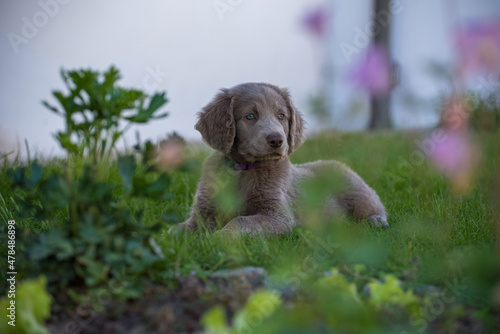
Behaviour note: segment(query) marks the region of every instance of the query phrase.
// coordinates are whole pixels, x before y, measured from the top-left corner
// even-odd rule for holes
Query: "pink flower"
[[[476,143],[469,137],[465,131],[449,130],[445,129],[443,134],[440,140],[435,142],[434,148],[429,152],[429,156],[433,164],[450,178],[453,188],[458,193],[464,193],[470,190],[472,186],[472,182],[474,178],[474,172],[481,159],[481,153]]]
[[[444,126],[452,130],[466,130],[469,125],[470,111],[466,108],[467,102],[466,97],[459,95],[454,95],[447,101],[445,103],[441,118]]]
[[[366,90],[373,95],[387,95],[390,89],[390,64],[388,55],[386,49],[380,46],[370,46],[365,54],[354,66],[349,73],[348,78],[351,83],[358,87]]]
[[[303,23],[306,29],[310,31],[314,35],[321,38],[325,36],[329,25],[330,17],[331,17],[330,13],[325,6],[321,6],[306,15],[303,20]]]
[[[451,175],[457,173],[460,169],[469,164],[469,158],[471,155],[471,150],[472,146],[469,139],[464,132],[458,131],[446,130],[443,136],[443,140],[436,144],[433,151],[430,153],[430,157],[435,166],[446,173]]]
[[[161,141],[159,147],[157,154],[157,164],[160,169],[174,169],[180,167],[184,161],[184,157],[185,145],[182,139],[173,135],[172,137]]]
[[[474,22],[466,26],[463,30],[459,30],[456,35],[456,44],[458,55],[458,70],[459,74],[489,73],[493,72],[497,74],[500,70],[500,21],[490,21],[488,22]]]

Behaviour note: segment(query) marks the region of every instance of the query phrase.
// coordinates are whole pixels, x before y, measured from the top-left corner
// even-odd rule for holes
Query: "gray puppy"
[[[354,172],[343,164],[336,161],[318,161],[305,164],[293,165],[288,158],[305,140],[303,118],[294,106],[287,90],[267,83],[244,83],[230,89],[223,89],[199,114],[199,120],[195,127],[202,135],[204,141],[216,151],[205,161],[195,197],[191,218],[176,227],[185,230],[194,230],[202,224],[209,229],[221,228],[220,233],[241,234],[283,234],[291,231],[292,227],[300,223],[300,183],[309,178],[321,175],[336,175],[342,182],[342,187],[332,190],[331,196],[324,202],[325,214],[330,215],[347,214],[370,221],[374,227],[388,227],[386,211],[377,194]],[[218,204],[217,197],[227,187],[234,189],[242,205],[234,210],[222,210]]]

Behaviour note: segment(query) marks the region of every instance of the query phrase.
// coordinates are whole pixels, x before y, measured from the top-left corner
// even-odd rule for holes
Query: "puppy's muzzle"
[[[282,134],[274,133],[272,134],[271,134],[266,137],[268,145],[274,149],[280,148],[282,146],[283,142],[283,137],[280,135]]]

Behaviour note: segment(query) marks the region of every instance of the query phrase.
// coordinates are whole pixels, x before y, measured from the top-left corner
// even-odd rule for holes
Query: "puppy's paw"
[[[373,215],[369,217],[368,216],[367,221],[370,223],[372,227],[376,228],[381,227],[381,228],[385,228],[389,227],[389,225],[385,216],[381,215]]]

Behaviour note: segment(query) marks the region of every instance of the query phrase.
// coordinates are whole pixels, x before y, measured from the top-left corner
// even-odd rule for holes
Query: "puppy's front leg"
[[[216,229],[217,223],[217,210],[213,200],[210,195],[211,188],[201,182],[200,182],[196,193],[190,218],[183,222],[171,228],[168,232],[172,232],[176,230],[189,231],[194,231],[201,225],[210,230]]]
[[[251,236],[266,234],[273,234],[277,235],[281,234],[290,233],[296,221],[291,217],[283,215],[254,214],[256,215],[243,216],[239,216],[233,219],[228,223],[217,233],[227,235],[253,235]]]
[[[217,209],[217,202],[216,198],[219,193],[227,190],[226,188],[235,183],[236,174],[230,172],[224,164],[224,157],[220,152],[215,152],[204,161],[202,176],[197,186],[197,190],[195,196],[190,218],[184,222],[173,227],[171,230],[178,230],[191,231],[195,230],[201,225],[207,229],[212,230],[216,228],[218,223],[222,224],[228,221],[236,215],[231,216]]]
[[[357,174],[350,170],[348,170],[348,183],[347,187],[342,194],[336,196],[336,202],[346,211],[351,213],[354,217],[367,220],[374,227],[388,227],[387,216],[385,208],[376,192],[361,179]]]
[[[324,178],[325,182],[332,182],[333,192],[332,200],[327,202],[326,209],[327,214],[338,217],[339,213],[351,215],[356,218],[365,220],[371,223],[372,227],[388,227],[386,210],[379,197],[375,191],[365,183],[363,179],[346,165],[334,160],[329,161],[320,161],[305,165],[306,169],[313,170],[318,177]]]

